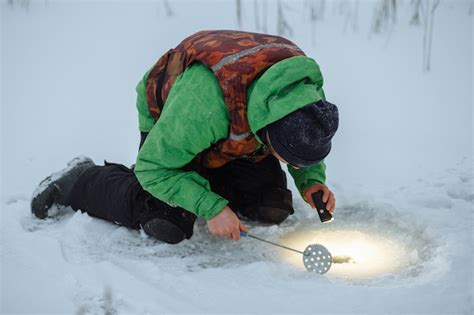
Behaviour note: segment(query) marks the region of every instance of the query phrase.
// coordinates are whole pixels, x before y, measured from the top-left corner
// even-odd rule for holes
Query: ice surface
[[[326,225],[319,223],[318,215],[300,199],[293,185],[296,213],[281,225],[268,227],[249,224],[253,235],[290,245],[305,247],[321,236],[355,233],[360,239],[373,238],[402,253],[395,270],[357,279],[329,273],[325,276],[307,273],[272,246],[249,239],[234,243],[209,236],[204,220],[197,222],[193,239],[174,246],[159,243],[140,233],[66,209],[59,209],[55,217],[41,221],[30,215],[29,198],[41,179],[64,166],[72,157],[82,154],[99,161],[105,159],[130,165],[134,162],[139,140],[136,117],[134,87],[143,74],[163,52],[191,33],[203,29],[235,29],[234,2],[211,2],[213,10],[205,10],[207,1],[170,2],[175,14],[168,18],[162,2],[50,2],[32,1],[28,9],[2,5],[2,135],[1,266],[1,313],[216,313],[308,313],[308,303],[317,303],[319,313],[384,313],[473,314],[473,267],[472,76],[472,16],[468,14],[469,1],[441,1],[435,20],[431,73],[421,72],[422,28],[408,25],[411,11],[407,1],[399,8],[396,28],[387,34],[368,36],[367,25],[372,19],[372,2],[360,2],[358,32],[347,29],[347,19],[329,8],[325,20],[316,26],[316,37],[312,41],[309,21],[302,17],[304,2],[292,1],[288,17],[295,33],[293,40],[318,61],[325,77],[325,90],[328,100],[338,105],[340,112],[340,128],[334,139],[333,151],[327,160],[329,184],[336,194],[337,208],[334,221]],[[248,2],[244,1],[244,30],[254,30]],[[269,6],[269,20],[275,26],[276,7]]]

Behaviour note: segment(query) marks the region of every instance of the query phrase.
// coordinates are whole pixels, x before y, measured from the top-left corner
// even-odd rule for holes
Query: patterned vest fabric
[[[217,168],[232,160],[239,158],[245,158],[255,161],[259,161],[270,154],[269,152],[256,152],[259,146],[255,136],[251,133],[247,117],[247,89],[256,78],[272,65],[284,59],[296,56],[304,56],[303,51],[290,41],[278,36],[237,31],[201,31],[190,36],[184,40],[175,48],[170,50],[159,59],[152,69],[146,82],[146,95],[148,107],[153,118],[158,119],[171,89],[176,80],[183,71],[195,62],[200,62],[211,70],[217,79],[223,94],[224,100],[230,114],[230,124],[229,137],[217,143],[211,148],[205,151],[200,158],[204,166],[210,168]]]

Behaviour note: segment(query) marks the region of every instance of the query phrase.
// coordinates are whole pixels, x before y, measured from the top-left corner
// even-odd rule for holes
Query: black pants
[[[160,217],[171,221],[180,227],[189,239],[192,235],[196,216],[190,212],[178,207],[172,207],[156,198],[144,190],[139,183],[132,169],[125,166],[106,162],[104,166],[95,166],[88,169],[80,176],[72,191],[70,199],[70,206],[75,210],[82,210],[93,216],[134,229],[138,229],[151,218]],[[275,190],[287,188],[286,176],[276,158],[270,156],[260,162],[255,163],[242,159],[235,160],[217,169],[202,169],[197,171],[209,180],[212,190],[216,193],[229,200],[229,206],[236,212],[252,220],[252,212],[257,204],[264,202],[265,198],[269,198]]]

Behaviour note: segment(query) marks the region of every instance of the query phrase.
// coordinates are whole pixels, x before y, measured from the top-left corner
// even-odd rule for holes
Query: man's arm
[[[207,219],[212,217],[225,207],[228,201],[211,191],[210,186],[207,180],[195,172],[182,171],[181,168],[187,164],[200,152],[212,145],[212,131],[206,133],[205,128],[200,128],[192,125],[209,126],[203,122],[197,123],[188,121],[184,118],[186,123],[181,125],[182,120],[178,119],[176,123],[171,124],[159,122],[152,128],[138,155],[134,172],[143,188],[157,198],[172,205],[176,205]]]
[[[157,198],[172,205],[176,205],[207,219],[214,217],[227,205],[228,201],[210,190],[210,183],[196,172],[180,170],[197,155],[221,139],[226,138],[228,131],[228,122],[227,111],[222,99],[218,85],[209,83],[209,80],[215,80],[211,72],[193,70],[195,71],[186,71],[177,81],[171,91],[159,121],[152,128],[137,157],[135,173],[143,188]]]
[[[321,184],[325,184],[326,180],[326,172],[325,174],[326,166],[323,160],[321,162],[309,167],[296,169],[288,164],[288,171],[292,176],[295,182],[295,184],[301,194],[303,194],[304,190],[308,187],[314,184],[320,183]]]
[[[326,177],[325,171],[326,167],[324,161],[321,162],[310,167],[297,169],[293,168],[292,166],[288,166],[288,169],[295,181],[295,184],[304,200],[313,208],[317,207],[316,206],[311,197],[314,192],[321,191],[323,192],[323,201],[326,205],[327,209],[332,213],[335,209],[335,198],[333,192],[325,185]]]

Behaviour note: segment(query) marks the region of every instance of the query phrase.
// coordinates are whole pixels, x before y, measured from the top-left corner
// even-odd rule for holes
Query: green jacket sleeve
[[[309,167],[296,169],[288,164],[288,171],[292,176],[295,182],[295,184],[301,195],[307,187],[316,183],[320,183],[324,184],[326,180],[326,176],[325,172],[326,168],[324,161]]]
[[[149,132],[153,127],[155,123],[155,119],[151,115],[149,112],[148,107],[146,100],[146,95],[145,88],[146,80],[151,70],[147,71],[143,78],[139,83],[136,88],[137,96],[137,100],[136,105],[138,113],[139,129],[142,132]]]
[[[215,79],[210,71],[199,65],[187,69],[174,85],[167,100],[159,120],[152,128],[137,157],[135,173],[143,188],[157,198],[173,206],[179,206],[201,217],[208,219],[213,217],[225,207],[228,201],[210,190],[210,183],[196,172],[180,170],[197,155],[221,139],[227,137],[229,123],[227,111],[218,85],[213,82]]]

